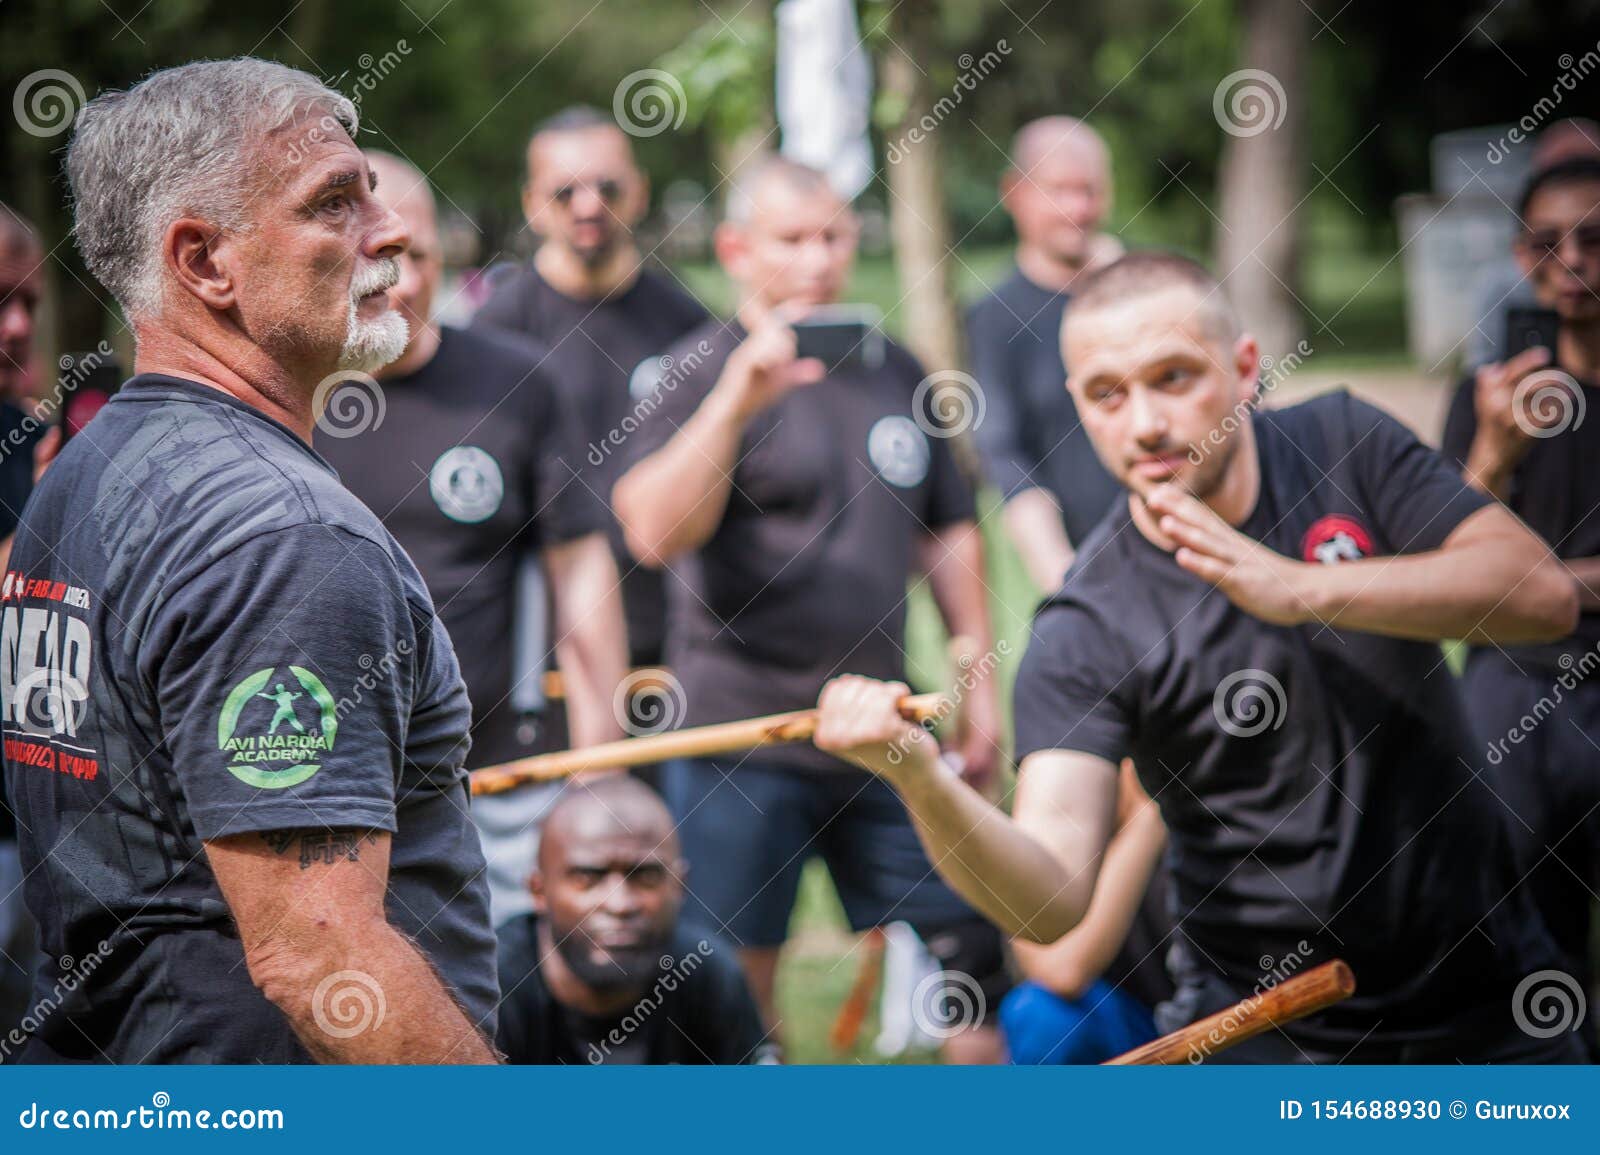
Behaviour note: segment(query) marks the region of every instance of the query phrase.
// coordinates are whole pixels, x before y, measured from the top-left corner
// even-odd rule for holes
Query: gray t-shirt
[[[467,810],[468,701],[451,646],[415,568],[375,516],[341,486],[333,470],[290,430],[230,396],[194,382],[150,375],[134,378],[65,449],[28,505],[0,592],[0,659],[6,787],[19,820],[28,901],[51,963],[36,976],[36,994],[59,991],[56,959],[85,972],[31,1042],[24,1058],[140,1062],[295,1062],[309,1059],[283,1016],[251,983],[234,925],[201,843],[248,832],[324,832],[323,841],[298,840],[303,868],[352,852],[351,829],[392,832],[387,916],[431,961],[471,1018],[492,1035],[498,993],[481,849]],[[329,989],[331,1023],[367,999],[375,1015],[382,997],[372,984],[346,1001]]]

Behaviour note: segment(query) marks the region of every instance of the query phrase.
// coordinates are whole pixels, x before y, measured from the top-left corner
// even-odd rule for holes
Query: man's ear
[[[1513,246],[1513,256],[1521,273],[1524,278],[1529,277],[1538,263],[1536,256],[1524,245],[1519,243]]]
[[[746,265],[746,259],[749,249],[747,237],[743,226],[730,221],[724,221],[715,229],[713,237],[714,249],[719,262],[730,278],[737,282],[742,281],[742,272]]]
[[[211,223],[195,218],[182,218],[170,224],[165,234],[163,251],[166,266],[179,285],[213,310],[226,311],[236,305],[236,284],[228,267],[233,253],[233,241]]]
[[[1234,344],[1234,365],[1239,382],[1238,399],[1244,401],[1252,401],[1257,399],[1259,392],[1260,362],[1260,351],[1256,339],[1247,332],[1241,334]]]
[[[535,869],[528,879],[528,888],[532,897],[534,910],[538,916],[544,917],[547,913],[542,873]]]
[[[536,199],[531,177],[524,183],[521,193],[521,204],[526,222],[530,230],[534,235],[542,238],[544,234],[541,229],[538,220],[543,205]]]
[[[622,216],[623,220],[631,230],[642,220],[648,210],[650,195],[650,184],[648,175],[642,170],[635,167],[633,186]]]

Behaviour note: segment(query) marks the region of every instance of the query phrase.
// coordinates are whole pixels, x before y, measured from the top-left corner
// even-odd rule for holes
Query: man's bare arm
[[[1585,612],[1600,610],[1600,556],[1566,560],[1565,565],[1577,587],[1580,610]]]
[[[290,830],[236,835],[206,842],[206,854],[240,933],[251,980],[286,1017],[305,1048],[319,1061],[371,1064],[495,1063],[497,1059],[489,1043],[469,1020],[419,949],[387,922],[385,907],[391,835],[379,830]],[[371,1014],[371,1026],[347,1038],[342,1036],[355,1025],[345,1022],[337,1002],[341,972],[353,972],[383,1012]]]
[[[1074,751],[1040,751],[1024,761],[1018,781],[1013,817],[1009,817],[941,765],[933,740],[921,727],[905,723],[894,707],[906,686],[847,675],[826,685],[819,703],[821,714],[814,742],[820,748],[886,778],[905,802],[932,864],[959,893],[1007,934],[1039,942],[1053,942],[1080,922],[1087,910],[1113,824],[1117,778],[1116,767],[1105,759]]]
[[[614,697],[628,667],[626,628],[618,574],[609,543],[601,533],[595,533],[545,548],[542,557],[553,594],[556,656],[565,687],[565,701],[570,741],[573,746],[594,745],[623,737],[622,719],[617,716]]]
[[[1043,595],[1053,594],[1059,587],[1074,557],[1074,551],[1064,528],[1061,510],[1054,497],[1043,488],[1030,488],[1017,493],[1005,503],[1002,513],[1007,536],[1020,555],[1030,579]]]
[[[917,567],[927,575],[931,592],[950,637],[967,639],[980,655],[990,653],[993,643],[987,589],[983,580],[984,567],[983,540],[975,522],[966,519],[924,535],[917,544]],[[986,675],[987,665],[962,672],[973,682],[961,701],[966,724],[961,746],[962,774],[981,791],[995,777],[1003,751],[1002,715],[1000,709],[998,679]]]
[[[1025,976],[1068,999],[1078,998],[1107,970],[1125,943],[1166,847],[1166,830],[1156,806],[1139,786],[1130,765],[1124,764],[1118,796],[1118,827],[1107,848],[1087,914],[1080,924],[1055,943],[1045,946],[1019,941],[1015,945],[1018,962]]]

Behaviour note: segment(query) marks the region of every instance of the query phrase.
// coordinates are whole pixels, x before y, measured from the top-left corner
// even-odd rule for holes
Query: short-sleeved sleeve
[[[1038,463],[1029,454],[1025,436],[1026,418],[1016,364],[1021,343],[1013,338],[1013,327],[1001,325],[997,314],[1005,307],[992,298],[975,305],[967,315],[969,356],[976,381],[983,392],[985,407],[983,420],[974,427],[974,438],[988,479],[998,488],[1005,499],[1041,484],[1032,474]]]
[[[1079,605],[1064,602],[1047,604],[1034,619],[1031,640],[1020,665],[1013,698],[1018,763],[1036,751],[1057,749],[1083,752],[1117,762],[1131,753],[1135,724],[1132,667],[1121,657],[1123,648],[1097,618]]]
[[[1441,452],[1459,468],[1464,468],[1476,433],[1475,380],[1470,376],[1459,384],[1452,397],[1446,419],[1441,441]]]
[[[528,393],[528,426],[533,445],[530,502],[539,545],[560,544],[593,533],[604,532],[608,525],[608,496],[599,492],[584,457],[589,451],[581,435],[579,418],[566,398],[554,388],[546,378],[536,373],[523,384]]]
[[[505,266],[489,273],[490,288],[488,297],[472,316],[471,325],[474,329],[520,333],[530,335],[525,301],[522,288],[524,279],[519,268]]]
[[[1349,457],[1379,528],[1395,553],[1406,554],[1437,549],[1465,518],[1489,503],[1489,498],[1465,485],[1457,468],[1423,443],[1401,423],[1378,408],[1344,395],[1350,434]]]
[[[145,638],[140,666],[154,694],[162,741],[197,834],[204,840],[253,831],[354,826],[393,831],[395,798],[413,705],[439,692],[419,665],[433,649],[419,640],[401,576],[389,552],[364,537],[325,525],[309,524],[259,534],[223,554],[167,595]]]

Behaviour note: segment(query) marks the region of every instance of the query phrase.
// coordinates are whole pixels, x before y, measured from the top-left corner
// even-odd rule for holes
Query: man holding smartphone
[[[1578,582],[1581,616],[1572,637],[1546,646],[1475,646],[1469,654],[1463,683],[1486,759],[1500,777],[1519,865],[1576,978],[1587,986],[1595,972],[1589,941],[1594,897],[1600,886],[1600,678],[1589,676],[1600,663],[1600,450],[1600,421],[1585,411],[1600,404],[1600,158],[1564,162],[1532,174],[1521,199],[1515,254],[1546,315],[1513,309],[1507,328],[1508,359],[1479,368],[1455,393],[1442,442],[1469,484],[1505,503],[1549,544]]]
[[[818,170],[773,157],[754,166],[717,238],[718,257],[740,290],[737,317],[687,334],[674,354],[680,368],[703,342],[712,351],[656,396],[655,405],[626,447],[635,463],[616,485],[612,499],[631,551],[648,566],[672,569],[667,658],[682,684],[687,726],[806,708],[829,678],[844,671],[903,678],[907,583],[926,580],[949,630],[988,650],[990,631],[973,495],[924,396],[922,369],[905,349],[884,340],[882,365],[870,368],[866,327],[842,341],[834,312],[813,357],[803,355],[819,331],[800,335],[788,324],[835,302],[844,289],[857,246],[857,220]],[[826,860],[853,926],[861,929],[900,919],[915,925],[945,966],[994,985],[983,1000],[991,1004],[1003,983],[999,935],[935,876],[908,820],[885,784],[803,744],[740,759],[692,760],[666,766],[663,781],[691,867],[691,903],[736,941],[762,1011],[774,1026],[774,974],[805,859],[815,851]],[[995,686],[983,679],[963,699],[971,733],[959,751],[968,779],[982,783],[996,767],[1000,729]],[[953,1039],[950,1057],[973,1062],[997,1057],[997,1035],[984,1027]]]

